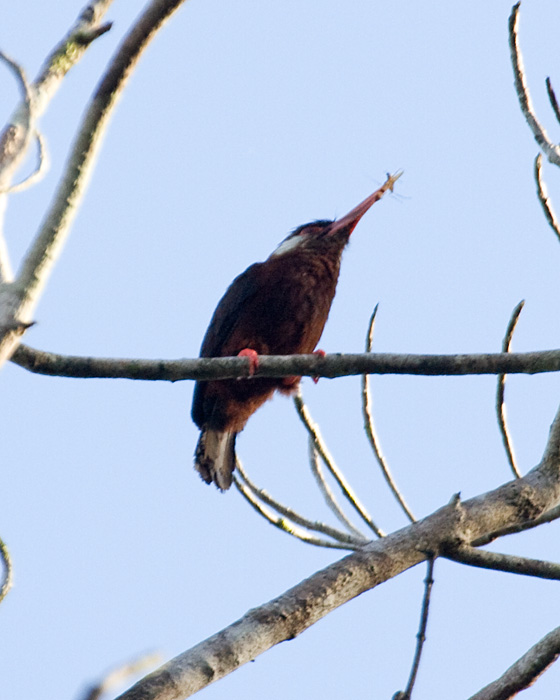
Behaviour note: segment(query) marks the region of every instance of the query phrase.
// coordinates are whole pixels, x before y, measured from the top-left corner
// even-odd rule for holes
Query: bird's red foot
[[[318,356],[322,358],[326,356],[326,352],[321,349],[317,349],[319,350],[315,350],[312,354]],[[320,377],[316,376],[312,377],[312,379],[316,385],[319,381]]]
[[[238,357],[247,357],[249,361],[249,377],[253,376],[259,365],[259,358],[258,353],[254,350],[250,348],[245,348],[238,353]]]

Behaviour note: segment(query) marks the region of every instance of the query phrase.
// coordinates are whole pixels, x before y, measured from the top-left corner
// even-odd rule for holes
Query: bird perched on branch
[[[388,177],[384,184],[346,215],[335,221],[321,220],[297,227],[264,262],[253,264],[233,281],[218,304],[202,343],[200,357],[246,356],[249,360],[252,374],[258,369],[258,355],[284,355],[313,353],[325,326],[336,289],[342,253],[352,232],[363,215],[387,190],[391,190],[401,173]],[[221,491],[230,488],[236,460],[235,451],[236,436],[244,427],[249,417],[277,390],[288,395],[297,389],[301,377],[267,378],[252,378],[244,379],[198,381],[195,386],[192,408],[192,418],[201,431],[195,454],[195,468],[206,483],[214,482]]]

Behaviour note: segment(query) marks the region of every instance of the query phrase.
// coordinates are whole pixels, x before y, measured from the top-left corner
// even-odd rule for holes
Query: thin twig
[[[486,545],[501,537],[525,531],[539,526],[543,524],[550,523],[560,518],[560,505],[552,508],[539,517],[533,520],[520,523],[498,530],[494,531],[472,541],[470,546],[477,547]]]
[[[13,569],[9,550],[4,542],[0,537],[0,557],[3,567],[3,579],[0,588],[0,603],[3,601],[13,584]]]
[[[16,79],[21,95],[21,103],[1,135],[0,164],[0,184],[4,190],[15,167],[15,161],[20,162],[31,139],[35,121],[35,116],[32,111],[33,101],[31,87],[28,81],[24,70],[15,60],[0,51],[0,59],[9,67]]]
[[[560,564],[517,556],[498,553],[478,549],[465,545],[459,545],[442,551],[441,556],[448,559],[471,566],[511,573],[530,576],[552,580],[560,580]]]
[[[551,141],[543,126],[539,122],[534,111],[525,76],[522,57],[518,41],[518,25],[520,1],[513,6],[509,21],[509,39],[511,59],[514,75],[514,83],[521,109],[537,143],[546,155],[550,162],[560,166],[560,148]]]
[[[342,524],[359,539],[367,541],[367,539],[345,514],[337,500],[335,495],[328,483],[324,472],[321,465],[321,460],[317,451],[313,437],[309,434],[309,453],[310,467],[313,475],[327,505]]]
[[[552,206],[548,193],[546,185],[542,177],[542,154],[538,154],[535,159],[534,168],[534,173],[537,189],[538,198],[543,210],[546,219],[556,235],[560,240],[560,223]]]
[[[21,105],[12,118],[10,123],[0,134],[0,196],[10,183],[13,173],[17,167],[17,162],[28,147],[32,126],[31,107],[32,103],[30,87],[23,68],[14,60],[0,50],[0,59],[10,68],[16,79],[21,95]],[[5,195],[0,197],[0,283],[10,283],[13,279],[13,272],[3,230],[3,220],[7,201]]]
[[[362,376],[362,409],[364,420],[364,428],[376,459],[381,469],[383,475],[393,495],[411,522],[415,522],[415,518],[404,498],[395,481],[388,464],[382,452],[379,439],[376,432],[374,423],[371,402],[370,377],[367,373]],[[377,303],[371,316],[368,326],[368,330],[366,338],[366,352],[370,353],[372,349],[373,335],[376,316],[378,309]]]
[[[152,0],[142,13],[123,40],[93,95],[73,145],[67,166],[39,232],[22,264],[17,283],[24,288],[23,307],[34,307],[70,230],[73,220],[82,201],[106,130],[116,102],[127,83],[140,56],[163,24],[185,0]]]
[[[263,517],[273,525],[284,532],[308,544],[326,548],[342,549],[349,550],[355,550],[357,546],[327,540],[310,535],[305,531],[283,517],[277,515],[267,508],[239,478],[234,475],[234,483],[242,495],[255,510]]]
[[[417,635],[417,642],[414,657],[408,682],[405,690],[394,695],[393,700],[410,700],[420,664],[423,647],[426,640],[426,633],[428,618],[431,593],[434,581],[433,577],[434,563],[435,560],[432,554],[427,561],[427,568],[426,577],[424,581],[425,586],[422,604],[419,628]]]
[[[67,73],[80,59],[93,41],[110,29],[110,23],[103,25],[99,22],[113,0],[90,0],[65,38],[56,46],[47,59],[39,75],[31,85],[27,85],[23,71],[14,67],[24,94],[22,100],[5,126],[0,132],[0,188],[5,191],[10,185],[17,170],[24,159],[38,120]],[[73,192],[59,190],[59,200],[63,222],[59,222],[57,235],[38,237],[31,246],[18,281],[14,280],[4,240],[0,237],[0,307],[0,367],[10,357],[18,344],[24,329],[29,325],[42,288],[55,261],[57,246],[61,247],[64,236],[68,231],[72,216],[67,216],[78,203],[77,187]],[[78,165],[75,183],[82,184],[82,193],[91,167],[92,149],[84,142],[81,158],[70,159],[66,174],[72,171],[74,165]],[[6,195],[0,195],[0,231],[2,226],[6,204]],[[105,110],[105,117],[109,112],[115,95],[111,94]],[[50,219],[51,224],[55,223],[55,218]]]
[[[34,171],[22,181],[14,185],[9,186],[1,191],[0,189],[0,194],[12,194],[21,192],[38,183],[44,177],[48,170],[50,165],[50,161],[48,157],[48,153],[45,140],[42,134],[36,130],[34,134],[37,142],[38,151],[37,158],[37,165]]]
[[[299,390],[294,397],[294,403],[298,414],[312,439],[319,454],[325,465],[337,482],[347,500],[352,506],[364,521],[378,537],[383,537],[385,533],[375,524],[365,507],[354,492],[337,466],[333,458],[330,454],[322,437],[318,426],[313,420]]]
[[[358,538],[331,527],[324,523],[316,521],[314,522],[302,516],[292,509],[282,504],[278,500],[274,499],[264,490],[258,487],[250,480],[243,467],[239,458],[236,463],[236,469],[244,484],[235,483],[240,490],[243,484],[249,489],[255,498],[273,509],[280,515],[290,520],[295,524],[303,527],[309,530],[322,533],[332,538],[337,541],[350,545],[355,549],[365,544],[368,540],[362,536]]]
[[[146,654],[128,663],[122,665],[109,672],[101,681],[90,687],[80,694],[80,700],[98,700],[105,694],[113,690],[120,685],[129,680],[131,676],[136,676],[144,672],[162,661],[162,655],[157,652]]]
[[[378,353],[332,354],[319,358],[315,355],[259,356],[259,366],[254,373],[254,377],[316,376],[332,378],[368,374],[385,374],[427,376],[452,376],[510,374],[531,374],[560,371],[560,349],[522,353],[508,353],[445,355],[425,355]],[[21,344],[11,358],[14,363],[31,372],[45,375],[78,378],[118,378],[149,381],[214,380],[249,376],[249,364],[245,358],[233,357],[171,360],[124,358],[100,358],[64,355],[40,351]]]
[[[275,645],[293,638],[348,601],[427,559],[426,551],[439,552],[446,541],[462,541],[467,533],[471,539],[482,537],[486,532],[506,527],[529,517],[527,513],[549,510],[558,504],[558,474],[560,470],[560,409],[552,425],[541,463],[524,477],[507,483],[483,495],[461,502],[456,498],[433,514],[386,537],[375,541],[315,574],[266,604],[252,609],[240,619],[168,662],[120,696],[118,700],[144,700],[158,692],[159,697],[189,698],[203,688],[250,662]]]
[[[551,81],[550,77],[547,77],[545,82],[546,82],[547,93],[553,110],[555,115],[558,122],[560,122],[560,107],[557,100]]]
[[[507,424],[506,409],[504,399],[506,374],[499,374],[497,380],[496,407],[498,424],[509,464],[513,473],[516,478],[520,478],[521,474],[517,466],[513,447]],[[514,309],[510,318],[502,345],[502,352],[506,353],[509,352],[513,335],[521,312],[524,306],[524,300],[521,300]]]
[[[560,657],[560,627],[557,627],[544,637],[521,657],[500,677],[472,696],[469,700],[510,700],[516,696],[523,690],[531,686],[540,675],[553,663]]]

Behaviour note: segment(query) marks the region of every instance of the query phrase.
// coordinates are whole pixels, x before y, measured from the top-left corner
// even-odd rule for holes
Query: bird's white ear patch
[[[280,243],[278,247],[274,250],[270,257],[275,256],[281,255],[293,250],[302,244],[305,237],[297,234],[289,237]]]

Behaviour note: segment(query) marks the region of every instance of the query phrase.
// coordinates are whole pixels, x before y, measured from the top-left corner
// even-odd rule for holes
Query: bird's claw
[[[253,376],[258,368],[259,364],[259,358],[258,353],[254,350],[250,348],[245,348],[238,353],[238,357],[246,357],[249,361],[249,377]]]
[[[326,352],[321,349],[317,349],[319,350],[315,350],[312,354],[322,358],[326,356]],[[320,377],[318,376],[313,376],[312,379],[316,385],[319,381]]]

